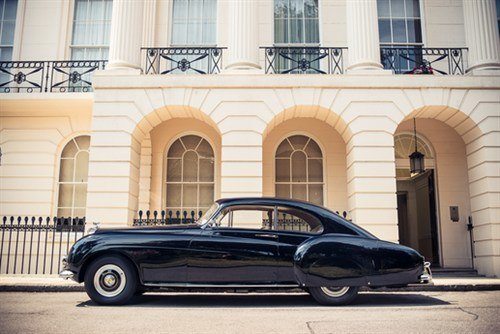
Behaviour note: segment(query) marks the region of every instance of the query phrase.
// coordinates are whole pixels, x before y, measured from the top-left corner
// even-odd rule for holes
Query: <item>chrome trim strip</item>
[[[288,284],[290,285],[285,284],[281,285],[281,284],[224,284],[207,284],[185,283],[144,283],[145,286],[156,287],[185,287],[190,288],[188,287],[196,288],[200,287],[205,288],[214,288],[218,287],[223,288],[296,288],[301,287],[297,284]]]

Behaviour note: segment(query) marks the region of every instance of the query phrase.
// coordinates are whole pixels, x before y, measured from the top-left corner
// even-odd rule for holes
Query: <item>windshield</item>
[[[214,214],[217,209],[219,205],[216,203],[214,203],[205,213],[197,222],[198,225],[205,225],[209,220],[213,214]]]

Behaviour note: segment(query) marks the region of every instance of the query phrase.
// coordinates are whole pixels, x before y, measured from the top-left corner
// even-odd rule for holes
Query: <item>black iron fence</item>
[[[0,255],[0,274],[55,274],[60,271],[62,256],[68,253],[70,248],[74,242],[83,236],[85,232],[85,218],[37,217],[9,217],[3,216],[0,227],[1,232]]]
[[[276,228],[277,230],[294,231],[310,232],[311,226],[307,222],[302,219],[298,218],[288,214],[280,214],[278,219]],[[262,219],[262,229],[272,229],[272,222],[268,219]],[[347,219],[347,212],[343,211],[341,215],[343,218]],[[335,212],[340,215],[338,211]]]
[[[61,61],[16,61],[0,62],[0,93],[21,93],[44,92],[87,92],[92,91],[92,74],[97,70],[104,69],[107,62],[106,60],[87,60],[83,61],[75,60],[65,60]]]
[[[344,74],[344,58],[347,48],[341,47],[282,47],[274,46],[272,47],[260,47],[264,49],[265,57],[265,73],[268,74]]]
[[[390,47],[381,47],[381,61],[385,69],[393,70],[395,74],[431,74],[454,75],[464,75],[466,67],[465,65],[467,48],[429,48],[418,46],[414,46],[396,47],[392,46]]]
[[[202,217],[203,213],[201,210],[197,212],[194,210],[168,210],[156,211],[156,210],[152,212],[148,210],[144,212],[141,209],[138,213],[139,218],[133,220],[133,226],[165,225],[178,224],[190,224],[195,222]]]
[[[198,74],[215,74],[220,73],[222,66],[222,59],[223,51],[227,48],[217,47],[166,47],[162,48],[142,48],[145,58],[145,63],[144,74],[177,74],[181,73]]]

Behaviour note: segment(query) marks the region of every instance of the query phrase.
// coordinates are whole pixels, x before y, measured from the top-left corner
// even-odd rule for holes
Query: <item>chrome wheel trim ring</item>
[[[344,295],[349,291],[349,287],[347,286],[343,287],[321,287],[322,292],[327,295],[327,296],[336,298],[340,297]]]
[[[120,294],[124,290],[126,283],[126,276],[123,270],[119,266],[112,264],[107,264],[100,267],[95,273],[93,281],[94,287],[99,294],[105,297],[114,297]]]

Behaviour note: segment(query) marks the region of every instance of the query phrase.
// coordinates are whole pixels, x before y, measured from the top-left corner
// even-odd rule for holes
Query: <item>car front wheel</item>
[[[325,305],[343,305],[351,303],[357,296],[359,287],[347,287],[310,287],[309,292],[314,299],[319,303]]]
[[[135,292],[137,285],[137,275],[132,265],[128,260],[115,256],[108,256],[99,258],[92,262],[85,273],[84,282],[86,292],[93,301],[99,304],[106,305],[119,305],[128,302]]]

